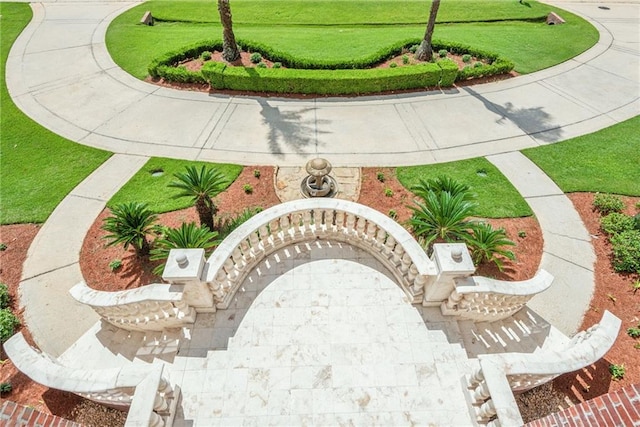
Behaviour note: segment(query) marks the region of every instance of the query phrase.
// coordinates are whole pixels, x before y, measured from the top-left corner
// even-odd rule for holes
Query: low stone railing
[[[521,426],[523,423],[513,392],[522,392],[545,383],[562,374],[579,370],[596,362],[603,357],[613,344],[619,332],[621,320],[606,310],[600,322],[575,336],[567,345],[534,354],[524,353],[511,353],[479,355],[480,367],[470,379],[469,386],[479,421],[488,425],[513,426]]]
[[[84,281],[71,288],[70,293],[77,301],[90,306],[105,320],[118,327],[129,330],[140,331],[162,331],[168,328],[180,327],[194,322],[196,314],[194,308],[189,306],[183,299],[182,287],[178,289],[168,284],[153,284],[130,290],[114,292],[99,291],[92,289]]]
[[[265,257],[281,248],[296,243],[319,239],[340,241],[364,249],[387,267],[412,303],[421,303],[425,288],[436,280],[437,268],[414,238],[401,226],[390,218],[366,206],[344,200],[316,198],[287,202],[266,210],[250,219],[229,235],[214,252],[207,262],[206,275],[204,279],[210,286],[217,308],[222,309],[227,308],[240,285],[253,268]]]
[[[119,368],[97,369],[93,370],[70,368],[61,364],[55,359],[39,351],[28,344],[21,333],[17,333],[4,343],[4,350],[16,367],[20,371],[36,382],[48,387],[74,393],[86,398],[108,406],[129,410],[126,426],[170,427],[172,425],[179,396],[179,389],[174,391],[163,376],[163,365],[129,365]]]
[[[455,315],[470,320],[491,322],[505,319],[511,316],[523,308],[528,301],[535,295],[548,289],[553,281],[553,276],[545,270],[539,270],[535,276],[528,280],[516,282],[503,281],[477,276],[455,279],[455,288],[446,301],[441,304],[441,310],[444,315]]]

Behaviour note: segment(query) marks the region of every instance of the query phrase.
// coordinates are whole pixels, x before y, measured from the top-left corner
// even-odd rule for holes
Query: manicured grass
[[[169,183],[175,180],[173,175],[177,172],[184,172],[186,166],[191,165],[199,168],[203,165],[216,169],[227,176],[229,180],[229,185],[235,180],[242,170],[242,166],[230,164],[218,164],[161,158],[151,158],[140,171],[119,190],[106,205],[110,207],[119,203],[136,201],[147,203],[152,211],[159,213],[168,212],[193,206],[189,198],[172,198],[180,190],[168,187]],[[162,170],[162,174],[157,177],[153,173]]]
[[[231,3],[236,38],[259,42],[303,59],[319,59],[340,61],[365,57],[401,40],[418,39],[423,36],[429,7],[428,2],[354,0],[350,1],[266,0],[239,0]],[[459,42],[496,53],[514,62],[516,71],[527,73],[555,65],[581,53],[593,45],[599,39],[596,29],[579,17],[554,7],[530,1],[528,7],[514,0],[448,0],[441,5],[434,37],[445,42]],[[147,68],[151,61],[167,52],[204,40],[221,38],[221,29],[215,2],[208,1],[149,1],[122,14],[113,21],[107,32],[107,46],[114,60],[129,73],[141,79],[147,77]],[[567,23],[560,26],[548,26],[536,20],[551,11],[558,11]],[[138,23],[145,10],[151,10],[154,16],[168,21],[149,27]]]
[[[72,189],[109,157],[111,153],[86,147],[65,139],[40,126],[25,115],[15,106],[8,93],[5,81],[5,70],[8,53],[14,41],[33,16],[29,5],[24,3],[0,3],[0,41],[1,45],[0,70],[0,127],[1,131],[0,152],[0,205],[0,224],[25,223],[43,223],[53,210]]]
[[[420,178],[427,180],[441,176],[448,176],[471,187],[472,192],[477,193],[478,211],[478,216],[489,218],[519,217],[530,216],[532,212],[524,199],[499,170],[484,158],[476,158],[467,160],[439,164],[397,168],[397,176],[402,185],[408,189],[417,184]]]
[[[551,145],[524,150],[522,152],[548,174],[564,192],[595,192],[610,193],[633,196],[640,196],[640,146],[638,136],[640,132],[640,115],[626,121],[594,133]]]

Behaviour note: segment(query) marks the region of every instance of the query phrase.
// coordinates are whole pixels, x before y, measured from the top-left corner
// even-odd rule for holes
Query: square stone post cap
[[[443,274],[459,276],[472,275],[475,271],[475,267],[465,243],[452,243],[442,244],[433,244],[433,253],[432,257],[439,269],[439,274]]]
[[[204,249],[172,249],[169,254],[162,277],[166,281],[177,284],[197,281],[201,281],[201,276],[205,262],[204,256],[205,252]]]

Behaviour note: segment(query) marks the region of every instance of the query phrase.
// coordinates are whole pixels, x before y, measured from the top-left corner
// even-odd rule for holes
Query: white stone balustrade
[[[553,281],[553,276],[545,270],[539,270],[535,276],[528,280],[516,282],[502,281],[479,276],[455,279],[455,288],[446,301],[441,303],[441,310],[444,315],[455,315],[470,320],[492,322],[508,318],[523,308],[526,303],[535,295],[549,288]]]
[[[579,370],[596,362],[603,357],[613,344],[619,332],[621,320],[607,310],[599,323],[577,335],[566,345],[533,354],[527,353],[511,353],[479,355],[480,368],[470,379],[469,388],[480,422],[487,423],[495,419],[504,427],[524,425],[512,392],[522,392],[545,383],[562,374]]]
[[[205,280],[210,286],[218,309],[223,309],[229,306],[236,291],[255,265],[274,251],[289,245],[317,239],[335,240],[359,247],[370,253],[388,269],[413,303],[421,303],[426,285],[434,282],[437,274],[436,264],[427,257],[422,248],[406,230],[392,219],[368,207],[344,200],[318,198],[287,202],[263,211],[243,224],[226,238],[207,261]]]
[[[153,284],[130,290],[114,292],[99,291],[92,289],[83,281],[70,289],[70,293],[77,301],[90,306],[105,320],[118,327],[129,330],[138,331],[162,331],[168,328],[182,327],[195,321],[195,310],[183,300],[183,289],[169,284]]]
[[[30,346],[21,333],[17,333],[4,343],[4,350],[17,368],[34,381],[51,388],[71,392],[102,404],[123,409],[129,408],[126,427],[159,426],[170,427],[174,416],[179,393],[171,388],[167,381],[162,376],[164,366],[160,364],[144,365],[129,365],[119,368],[97,369],[93,370],[70,368],[61,364],[55,359]]]

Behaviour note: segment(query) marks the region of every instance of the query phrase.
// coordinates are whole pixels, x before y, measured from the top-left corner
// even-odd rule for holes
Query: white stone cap
[[[438,266],[441,273],[457,273],[461,275],[467,274],[467,275],[475,273],[475,267],[465,243],[438,243],[433,245],[433,258]]]
[[[187,281],[200,280],[205,261],[204,257],[205,253],[204,249],[172,249],[169,254],[164,270],[162,278],[166,281],[172,282],[177,281]]]

